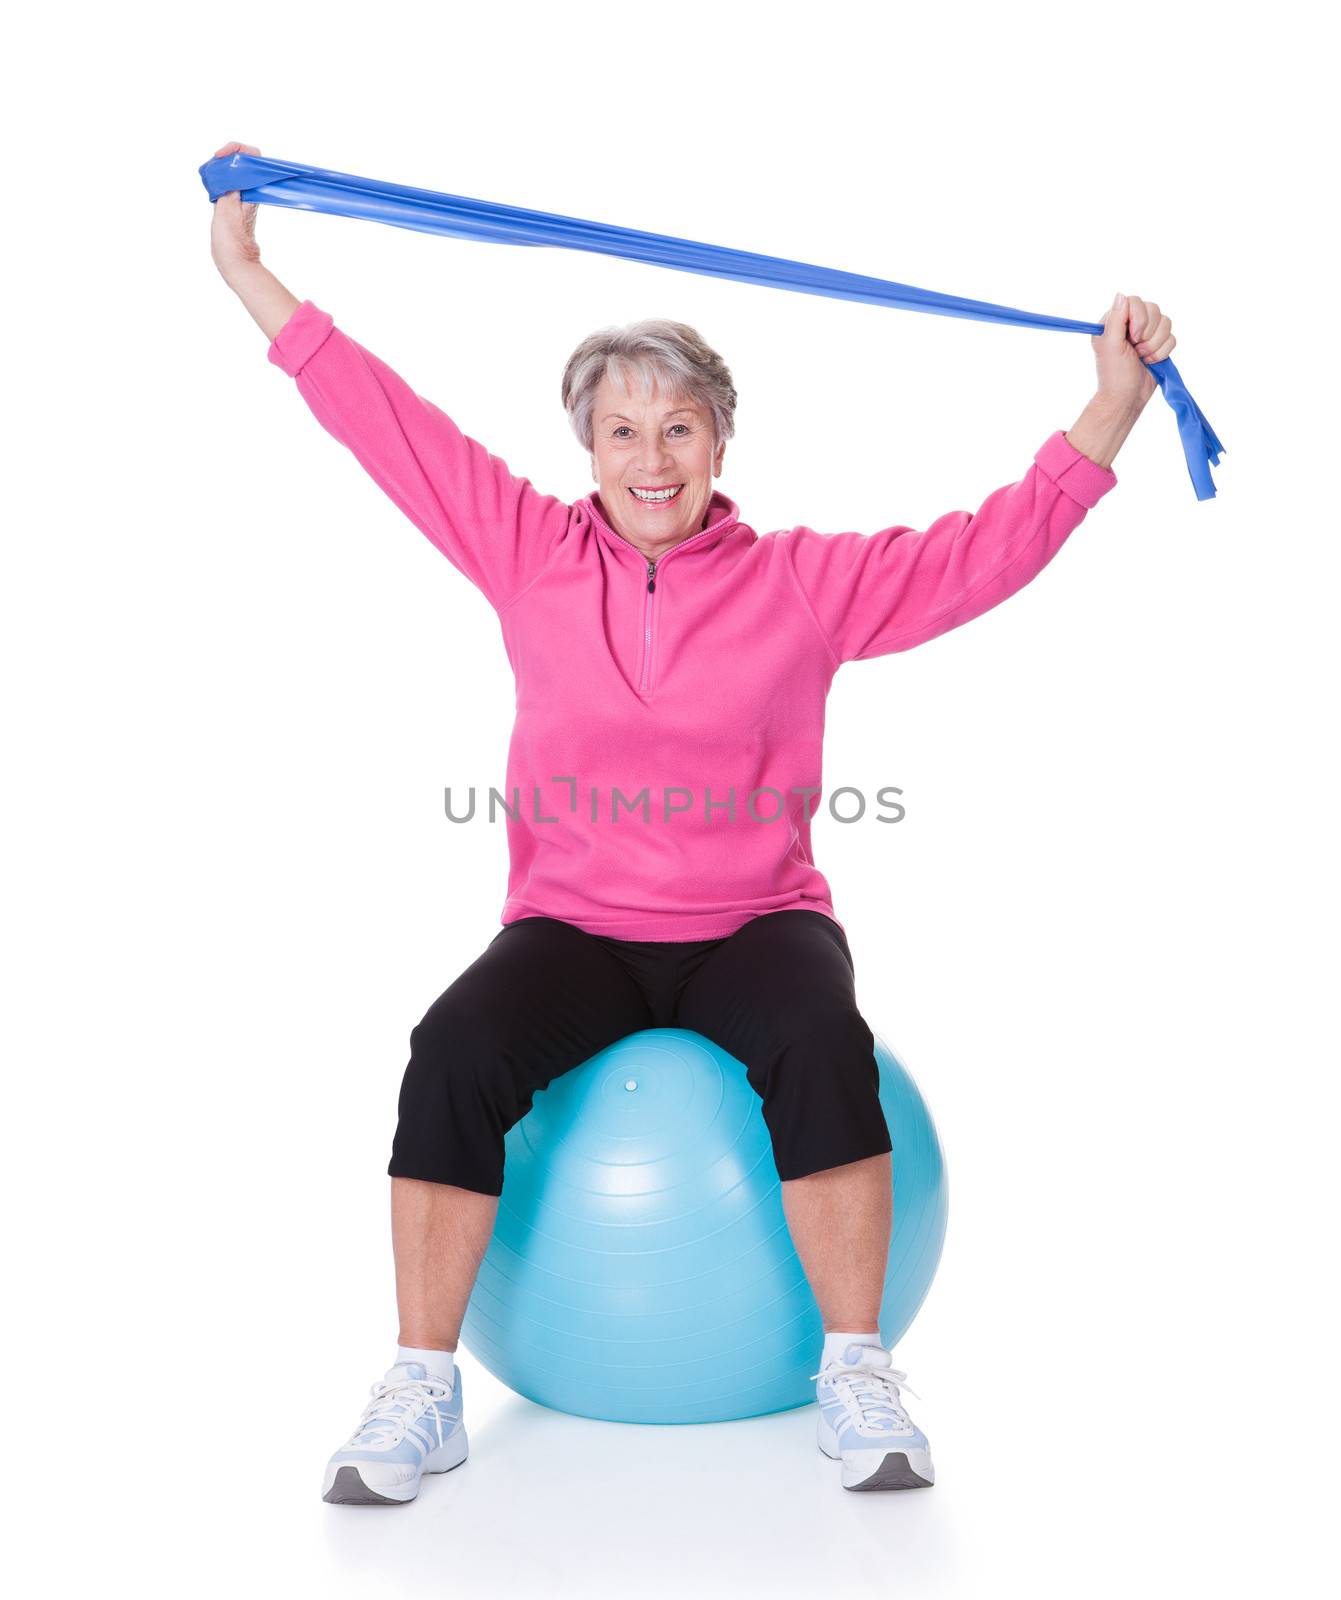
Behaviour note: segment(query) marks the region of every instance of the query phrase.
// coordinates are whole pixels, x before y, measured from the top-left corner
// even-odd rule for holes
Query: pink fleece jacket
[[[291,376],[317,419],[495,608],[517,685],[504,797],[511,870],[501,923],[544,914],[617,939],[663,941],[723,938],[757,915],[788,908],[809,908],[837,921],[828,884],[812,858],[810,822],[820,802],[825,699],[840,665],[909,649],[993,608],[1036,576],[1117,478],[1052,432],[1020,481],[995,489],[976,512],[949,511],[920,532],[907,527],[823,534],[804,526],[758,535],[723,493],[714,492],[703,529],[650,563],[610,526],[596,492],[571,504],[535,489],[306,300],[269,346],[269,359]],[[464,813],[466,796],[453,794],[453,811]],[[472,826],[488,819],[481,799]]]

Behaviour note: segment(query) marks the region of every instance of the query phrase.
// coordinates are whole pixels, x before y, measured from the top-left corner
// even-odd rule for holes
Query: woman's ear
[[[713,469],[713,474],[716,478],[721,476],[726,445],[724,440],[719,446],[716,453]]]
[[[590,458],[591,466],[591,473],[593,481],[599,483],[599,472],[596,458],[593,453]]]

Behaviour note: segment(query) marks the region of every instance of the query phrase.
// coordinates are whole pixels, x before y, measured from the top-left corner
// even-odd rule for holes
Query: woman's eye
[[[677,424],[673,426],[672,431],[676,428],[682,428],[686,433],[690,431],[687,424]]]

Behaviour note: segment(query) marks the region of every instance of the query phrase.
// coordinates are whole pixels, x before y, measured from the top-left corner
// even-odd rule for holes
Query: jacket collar
[[[714,490],[709,501],[703,528],[666,552],[663,560],[682,549],[700,552],[712,548],[739,526],[739,506],[721,491]],[[576,502],[576,508],[587,512],[606,544],[621,554],[646,561],[641,551],[613,529],[607,518],[597,490]]]

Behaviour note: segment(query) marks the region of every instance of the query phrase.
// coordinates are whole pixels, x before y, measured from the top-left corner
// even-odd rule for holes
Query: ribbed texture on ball
[[[683,1029],[648,1029],[630,1036],[553,1081],[506,1137],[505,1174],[497,1221],[462,1323],[462,1343],[483,1365],[511,1389],[550,1408],[602,1420],[673,1424],[731,1420],[794,1408],[814,1400],[813,1379],[823,1335],[819,1312],[790,1239],[762,1106],[741,1063],[699,1034]],[[922,1303],[938,1264],[946,1225],[947,1199],[942,1152],[925,1104],[902,1064],[877,1036],[881,1102],[893,1145],[894,1221],[880,1331],[887,1347],[898,1341]]]

